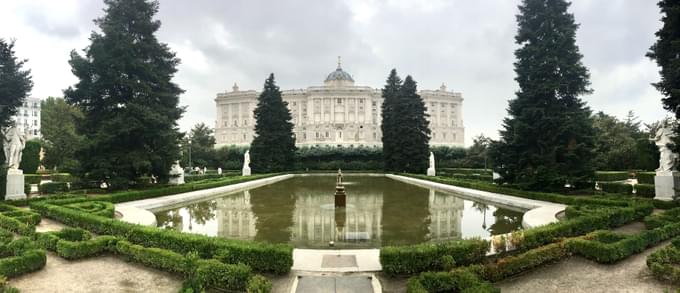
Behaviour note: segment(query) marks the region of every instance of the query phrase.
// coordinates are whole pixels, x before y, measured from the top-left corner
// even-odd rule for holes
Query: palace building
[[[322,86],[311,86],[305,89],[282,90],[283,100],[287,102],[292,118],[297,146],[316,146],[321,145],[344,146],[381,146],[381,107],[382,101],[381,90],[365,86],[357,86],[352,76],[342,69],[339,61],[337,68],[327,76]],[[255,121],[253,112],[257,105],[260,92],[253,90],[241,90],[235,83],[231,91],[217,94],[215,101],[217,110],[215,132],[216,148],[232,145],[244,146],[253,141]],[[462,114],[462,94],[447,90],[444,84],[438,90],[419,90],[419,95],[423,98],[429,115],[431,134],[430,146],[464,146],[464,130]]]

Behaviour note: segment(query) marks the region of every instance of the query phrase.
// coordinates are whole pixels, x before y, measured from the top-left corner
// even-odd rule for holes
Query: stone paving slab
[[[382,291],[380,287],[379,282],[373,275],[333,275],[329,276],[321,275],[305,275],[297,277],[295,288],[290,292],[299,293],[376,293]]]
[[[312,249],[293,249],[293,259],[294,261],[292,269],[299,271],[324,272],[369,272],[382,270],[379,258],[380,249],[358,249],[336,250]],[[347,261],[353,257],[356,263],[354,266],[348,266]],[[332,261],[332,258],[338,258],[339,255],[341,260]],[[325,266],[324,264],[324,257],[328,258]]]

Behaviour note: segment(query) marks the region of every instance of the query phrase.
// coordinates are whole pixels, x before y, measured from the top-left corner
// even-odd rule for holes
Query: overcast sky
[[[513,97],[517,87],[513,70],[517,6],[521,0],[432,0],[422,1],[322,0],[283,0],[269,1],[247,0],[162,0],[157,18],[163,23],[157,35],[160,41],[168,43],[182,61],[174,81],[186,90],[179,102],[189,108],[179,124],[184,131],[200,121],[214,126],[215,112],[214,97],[237,82],[241,89],[261,89],[268,72],[274,72],[281,89],[303,88],[321,84],[328,73],[335,69],[337,56],[342,56],[343,68],[353,76],[357,84],[381,88],[391,68],[396,68],[403,78],[410,73],[419,83],[419,89],[436,89],[443,81],[450,89],[463,94],[466,145],[470,145],[473,137],[481,133],[497,138],[502,119],[506,116],[507,100]],[[591,74],[593,94],[584,98],[594,111],[603,111],[623,118],[632,109],[645,122],[652,122],[667,116],[660,103],[661,95],[649,84],[658,80],[658,67],[644,55],[655,39],[654,34],[660,27],[660,14],[654,0],[576,0],[570,9],[580,26],[577,41]],[[88,37],[95,28],[92,20],[102,15],[103,2],[98,0],[4,0],[0,12],[0,38],[15,38],[18,57],[29,59],[26,66],[31,69],[35,85],[32,93],[33,97],[62,96],[62,90],[76,82],[67,63],[71,49],[81,50],[89,44]]]

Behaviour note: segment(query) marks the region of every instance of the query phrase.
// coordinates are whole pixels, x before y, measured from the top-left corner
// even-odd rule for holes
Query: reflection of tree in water
[[[217,207],[217,203],[214,199],[209,201],[206,201],[191,205],[187,208],[192,220],[193,221],[198,224],[203,225],[208,221],[215,218],[215,212]]]
[[[482,228],[486,230],[487,229],[486,218],[486,211],[487,211],[489,207],[487,204],[480,202],[474,202],[473,205],[473,207],[481,213],[483,214],[483,221]]]
[[[522,217],[522,213],[509,210],[505,209],[496,209],[493,213],[495,219],[495,223],[490,226],[488,230],[492,235],[496,235],[501,234],[508,233],[521,228]]]
[[[174,210],[171,210],[163,212],[156,213],[156,218],[158,223],[160,227],[165,228],[173,229],[181,231],[182,227],[182,218],[179,212],[179,208]]]

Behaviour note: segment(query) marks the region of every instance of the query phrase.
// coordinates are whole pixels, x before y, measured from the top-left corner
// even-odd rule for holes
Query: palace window
[[[342,104],[342,99],[338,98],[339,99],[335,99],[337,100],[337,104]]]
[[[329,137],[329,133],[327,130],[325,133],[325,137],[328,138]]]

